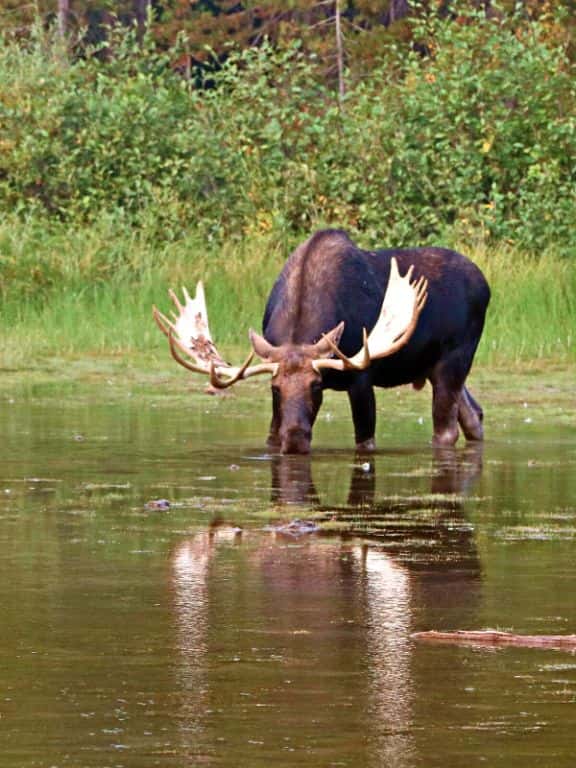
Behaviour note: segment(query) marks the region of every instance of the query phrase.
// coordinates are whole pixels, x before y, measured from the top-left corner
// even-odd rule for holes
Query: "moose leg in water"
[[[458,427],[459,423],[467,440],[483,440],[482,417],[482,410],[470,395],[465,386],[466,378],[470,370],[479,337],[478,336],[444,355],[434,367],[430,379],[433,390],[432,412],[434,429],[433,443],[437,445],[454,445],[458,438]]]
[[[272,391],[272,414],[267,441],[267,447],[273,450],[279,450],[281,443],[279,432],[281,423],[281,407],[280,400],[273,388]]]
[[[460,395],[458,407],[458,422],[467,440],[475,441],[479,441],[483,439],[483,413],[481,408],[468,391],[466,387],[463,387]]]
[[[376,405],[374,391],[369,373],[361,373],[356,376],[348,390],[348,395],[352,413],[355,434],[356,450],[361,453],[370,452],[375,449]]]
[[[455,387],[448,382],[444,376],[440,375],[431,379],[433,392],[432,405],[432,412],[434,432],[433,443],[439,446],[447,446],[454,445],[458,438],[458,414],[461,389]]]

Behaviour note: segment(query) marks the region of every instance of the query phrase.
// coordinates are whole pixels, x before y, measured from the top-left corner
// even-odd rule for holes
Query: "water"
[[[528,634],[576,633],[576,428],[571,384],[560,388],[533,379],[522,392],[509,391],[510,381],[487,378],[478,394],[487,411],[487,444],[435,454],[430,446],[429,396],[404,390],[379,395],[379,453],[370,460],[354,456],[346,398],[333,394],[322,410],[311,459],[271,457],[263,451],[269,404],[263,385],[248,385],[234,398],[210,398],[171,383],[117,385],[111,381],[15,384],[0,391],[0,767],[13,768],[193,766],[336,766],[408,768],[415,766],[573,766],[576,749],[576,655],[566,651],[425,644],[411,637],[415,631],[495,628]]]

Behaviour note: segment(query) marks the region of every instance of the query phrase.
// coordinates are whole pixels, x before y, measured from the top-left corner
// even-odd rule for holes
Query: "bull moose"
[[[440,446],[452,446],[458,438],[458,424],[469,441],[483,439],[483,411],[464,385],[483,329],[490,291],[481,270],[466,257],[454,251],[433,247],[368,251],[358,248],[344,230],[319,230],[292,253],[272,288],[263,317],[263,336],[250,329],[251,353],[241,367],[232,367],[219,355],[210,335],[202,282],[198,283],[194,300],[184,288],[184,304],[170,291],[176,310],[171,321],[154,306],[154,319],[168,338],[172,355],[184,368],[207,375],[214,388],[225,388],[254,375],[271,375],[272,397],[272,418],[268,440],[269,447],[282,453],[309,453],[312,430],[326,388],[348,392],[358,451],[374,451],[376,410],[373,386],[388,388],[411,383],[418,390],[429,380],[432,386],[433,442]],[[255,353],[263,362],[251,365]]]

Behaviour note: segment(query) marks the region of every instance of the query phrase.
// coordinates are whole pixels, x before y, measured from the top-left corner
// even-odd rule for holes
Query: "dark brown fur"
[[[452,445],[458,437],[458,424],[470,441],[483,439],[482,410],[464,385],[481,335],[490,294],[488,286],[480,270],[460,253],[438,248],[405,249],[369,252],[357,248],[344,231],[324,230],[316,233],[291,255],[273,288],[266,307],[263,323],[264,338],[279,351],[255,349],[261,356],[279,363],[279,370],[273,381],[273,413],[269,443],[284,453],[309,451],[312,427],[322,400],[322,389],[330,388],[348,392],[359,450],[373,450],[376,412],[373,386],[390,387],[411,383],[420,389],[427,379],[433,386],[434,442],[440,445]],[[389,277],[391,256],[397,259],[402,275],[414,264],[414,280],[422,275],[428,279],[428,299],[413,335],[405,347],[390,357],[375,361],[363,372],[313,371],[310,347],[344,320],[344,328],[339,345],[344,354],[351,356],[361,348],[363,328],[371,330],[378,316]]]

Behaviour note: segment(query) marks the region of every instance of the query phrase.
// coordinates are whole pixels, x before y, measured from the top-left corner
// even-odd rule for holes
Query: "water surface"
[[[531,634],[576,632],[576,429],[572,386],[534,377],[512,391],[506,377],[486,376],[475,390],[487,411],[486,445],[435,453],[430,446],[429,394],[403,390],[379,394],[378,453],[369,460],[354,455],[346,399],[334,393],[323,406],[310,459],[269,456],[262,447],[268,420],[268,394],[262,384],[248,385],[233,398],[209,398],[183,384],[102,381],[14,383],[0,391],[0,608],[0,767],[5,768],[196,766],[476,766],[573,766],[576,749],[576,656],[567,651],[427,645],[411,637],[416,631],[496,628]]]

